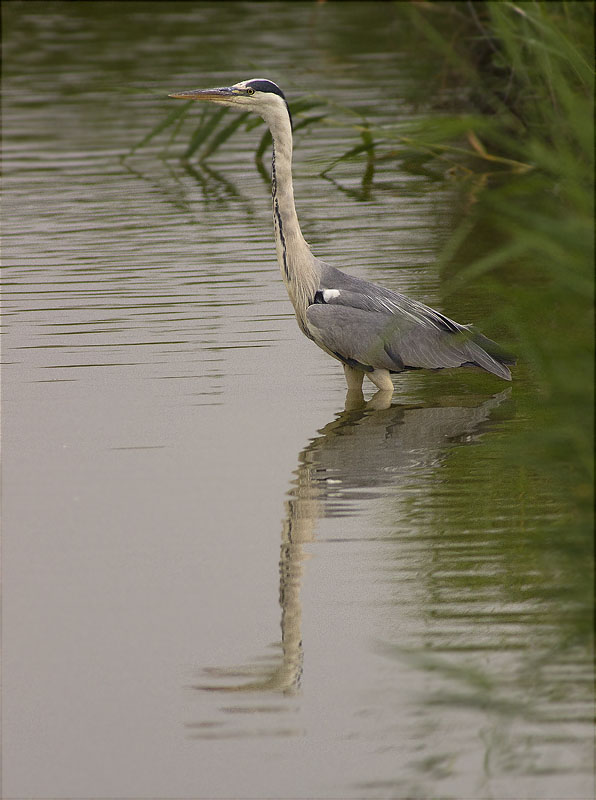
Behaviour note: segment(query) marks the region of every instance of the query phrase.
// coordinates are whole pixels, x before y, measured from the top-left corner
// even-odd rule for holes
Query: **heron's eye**
[[[246,94],[249,95],[254,95],[255,91],[253,88],[248,87],[247,89],[246,87]]]

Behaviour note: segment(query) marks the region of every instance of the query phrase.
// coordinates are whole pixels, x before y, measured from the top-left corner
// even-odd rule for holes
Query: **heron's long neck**
[[[268,121],[273,141],[272,170],[272,184],[273,216],[277,254],[281,272],[299,321],[303,326],[306,309],[314,300],[314,295],[318,288],[318,276],[314,258],[302,234],[295,209],[292,178],[292,132],[288,114],[285,110],[273,119]]]

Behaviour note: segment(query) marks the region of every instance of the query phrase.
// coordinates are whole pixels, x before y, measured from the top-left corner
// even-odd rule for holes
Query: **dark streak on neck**
[[[285,275],[288,280],[291,280],[290,272],[288,267],[286,245],[278,201],[276,196],[277,192],[277,184],[275,166],[275,146],[273,143],[272,154],[272,191],[274,215],[277,222],[282,250],[283,266]]]

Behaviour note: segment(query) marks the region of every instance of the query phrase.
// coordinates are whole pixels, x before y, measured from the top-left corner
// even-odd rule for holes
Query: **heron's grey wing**
[[[321,274],[321,295],[326,295],[324,302],[361,308],[382,313],[401,314],[415,322],[457,334],[465,331],[466,327],[455,322],[439,312],[424,304],[399,293],[362,279],[349,276],[325,264]]]
[[[383,326],[390,322],[390,317],[358,308],[321,303],[317,303],[308,307],[306,314],[309,330],[315,342],[325,350],[345,363],[369,371],[380,368],[396,371],[400,369],[395,360],[385,352],[382,336]]]
[[[433,369],[475,364],[505,379],[511,380],[509,370],[473,342],[465,328],[427,307],[405,298],[409,302],[403,305],[381,295],[329,289],[318,293],[319,301],[307,308],[307,319],[314,339],[325,349],[348,363],[355,362],[366,369],[386,369],[399,372],[405,368],[422,368]]]

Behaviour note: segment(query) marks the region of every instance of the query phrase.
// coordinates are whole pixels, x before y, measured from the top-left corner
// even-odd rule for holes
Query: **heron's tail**
[[[467,343],[469,352],[472,357],[471,361],[478,366],[495,375],[509,381],[512,379],[511,373],[506,365],[516,365],[516,360],[515,356],[508,352],[498,344],[474,329],[472,326],[466,326],[466,330],[471,334],[470,338]]]

